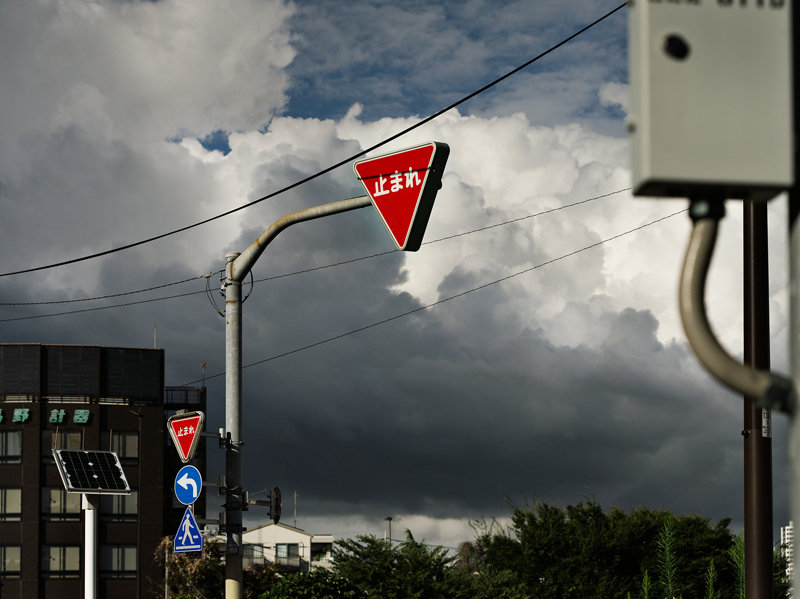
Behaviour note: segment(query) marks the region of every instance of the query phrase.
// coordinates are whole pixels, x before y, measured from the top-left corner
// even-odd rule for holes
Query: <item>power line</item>
[[[105,256],[166,238],[201,226],[220,219],[292,190],[343,166],[399,138],[437,118],[491,88],[553,52],[600,23],[625,7],[628,2],[624,2],[615,8],[543,52],[489,83],[401,131],[351,156],[302,179],[252,201],[222,213],[170,231],[135,242],[125,244],[109,249],[80,257],[40,266],[0,273],[0,277],[24,274],[73,264]]]
[[[164,288],[211,277],[215,273],[208,273],[178,281],[158,285],[142,289],[99,296],[83,298],[78,298],[66,300],[57,300],[30,302],[0,302],[0,306],[23,306],[50,305],[76,303],[109,299],[148,292]]]
[[[424,242],[422,245],[428,245],[484,231],[577,206],[608,197],[630,190],[632,188],[624,188],[619,190],[596,196],[506,221]],[[0,306],[28,306],[73,303],[101,300],[147,292],[201,279],[208,279],[216,273],[208,273],[191,278],[134,291],[122,292],[108,295],[68,300],[58,300],[34,302],[0,302]],[[134,302],[54,313],[4,319],[0,319],[0,323],[67,315],[121,307],[128,307],[134,305],[204,293],[209,290],[204,290]],[[399,252],[399,249],[386,251],[350,259],[329,264],[253,280],[254,283],[270,281],[366,260]]]
[[[688,211],[683,209],[581,248],[503,277],[456,294],[416,308],[352,330],[303,346],[277,354],[261,360],[244,365],[242,368],[247,368],[263,364],[332,342],[400,319],[432,308],[442,304],[503,282],[549,265],[580,253],[600,246],[622,237],[641,230]],[[224,372],[208,376],[201,380],[208,380],[224,376]],[[181,386],[190,386],[202,381],[198,379],[187,383]]]
[[[39,319],[48,317],[69,315],[106,310],[114,308],[127,307],[149,303],[201,294],[206,294],[206,289],[200,291],[196,291],[136,301],[119,304],[115,304],[74,310],[56,313],[43,314],[18,317],[4,319],[0,319],[0,323],[4,323],[18,321]]]
[[[573,207],[631,190],[629,187],[604,194],[531,214],[506,221],[451,235],[428,241],[422,243],[422,245],[428,245],[484,231],[559,211],[568,208]],[[263,282],[315,271],[374,258],[399,252],[400,250],[394,249],[365,256],[346,260],[326,265],[309,268],[284,274],[276,275],[255,280],[255,282]]]

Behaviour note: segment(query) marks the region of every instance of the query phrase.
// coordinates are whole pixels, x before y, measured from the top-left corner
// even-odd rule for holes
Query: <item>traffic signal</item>
[[[276,525],[279,522],[282,508],[282,498],[280,489],[278,487],[274,487],[270,492],[269,507],[269,516]]]

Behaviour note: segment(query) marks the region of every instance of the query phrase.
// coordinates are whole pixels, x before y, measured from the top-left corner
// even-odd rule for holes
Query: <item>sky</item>
[[[690,229],[685,200],[632,198],[625,120],[628,103],[627,15],[625,8],[508,79],[371,153],[376,155],[435,140],[449,144],[450,155],[421,249],[414,253],[398,252],[372,207],[297,225],[278,236],[256,264],[243,309],[243,472],[251,496],[278,485],[285,499],[283,521],[314,533],[384,536],[389,515],[394,539],[408,529],[418,539],[451,548],[474,537],[476,522],[507,522],[510,506],[538,500],[564,505],[593,499],[606,508],[647,507],[743,523],[742,399],[713,381],[694,360],[677,315],[677,276]],[[37,0],[0,5],[0,342],[164,348],[167,385],[207,385],[207,429],[224,427],[224,324],[219,276],[227,251],[242,251],[272,223],[289,212],[365,194],[347,159],[436,113],[548,49],[620,5],[617,0],[449,1],[204,0],[118,1]],[[735,356],[742,353],[741,206],[729,201],[708,283],[709,318],[723,343]],[[787,372],[788,322],[785,198],[770,203],[770,301],[772,364]],[[788,522],[786,418],[775,414],[773,446],[774,525]],[[3,274],[87,256],[183,229],[263,198],[343,160],[344,166],[226,217],[92,260],[15,275]],[[222,456],[209,447],[208,480],[222,474]],[[120,294],[155,287],[153,291],[98,300],[50,304]],[[254,508],[245,517],[253,526],[267,518]]]

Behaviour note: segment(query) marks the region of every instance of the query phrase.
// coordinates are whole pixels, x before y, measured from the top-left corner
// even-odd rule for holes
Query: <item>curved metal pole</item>
[[[369,206],[371,202],[368,196],[360,196],[291,213],[278,220],[242,253],[230,252],[225,254],[226,326],[226,431],[228,438],[226,445],[226,552],[225,599],[241,599],[243,594],[242,545],[242,447],[241,433],[242,311],[241,283],[268,245],[281,231],[296,223]]]
[[[291,213],[277,220],[254,242],[234,260],[231,275],[233,280],[241,282],[269,244],[281,231],[296,223],[311,220],[338,213],[358,209],[371,205],[371,201],[367,195],[352,198],[318,206]]]
[[[735,360],[720,344],[712,331],[706,315],[704,297],[706,279],[715,244],[719,220],[724,214],[724,208],[719,201],[709,202],[693,201],[690,211],[694,222],[680,277],[679,294],[680,315],[687,338],[698,359],[712,375],[725,385],[739,393],[753,397],[761,406],[781,409],[788,412],[793,409],[793,385],[790,380],[769,372],[751,368]]]

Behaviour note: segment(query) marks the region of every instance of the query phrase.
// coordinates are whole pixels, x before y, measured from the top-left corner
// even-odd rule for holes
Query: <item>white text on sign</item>
[[[396,192],[406,188],[418,187],[421,183],[418,172],[409,167],[408,172],[402,174],[397,171],[393,174],[386,177],[380,175],[375,183],[375,188],[374,197],[382,196],[392,192]],[[390,186],[387,190],[385,187],[388,180]],[[402,183],[405,178],[405,185]]]

